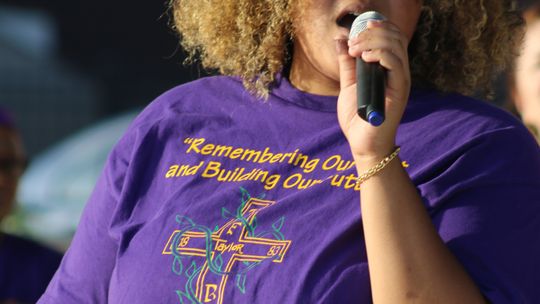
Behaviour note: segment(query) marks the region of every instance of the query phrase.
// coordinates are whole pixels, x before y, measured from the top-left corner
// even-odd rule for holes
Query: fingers
[[[403,87],[404,89],[410,85],[410,77],[408,73],[407,63],[393,53],[385,49],[378,49],[373,51],[367,51],[362,53],[362,59],[367,62],[378,62],[387,70],[389,82],[388,83],[389,88]]]
[[[363,52],[371,50],[375,50],[382,49],[387,50],[399,57],[403,60],[408,56],[407,53],[408,39],[392,24],[388,22],[370,22],[368,25],[368,29],[349,41],[349,54],[354,57],[361,57]]]
[[[407,49],[408,45],[408,38],[400,32],[398,28],[390,22],[384,21],[368,22],[368,29],[349,41],[349,55],[353,57],[360,57],[367,62],[379,62],[388,72],[388,88],[398,90],[405,89],[410,86],[410,77],[408,55]]]
[[[356,68],[355,62],[355,58],[350,56],[348,50],[347,40],[341,39],[335,40],[336,47],[336,51],[338,55],[339,72],[340,80],[340,86],[342,90],[348,87],[356,84],[356,76],[355,72]]]
[[[354,41],[350,47],[349,54],[354,57],[358,57],[362,56],[362,53],[366,51],[383,49],[389,51],[397,56],[402,58],[407,56],[407,52],[406,47],[402,45],[399,41],[393,38],[386,37],[383,35],[377,35],[375,34],[367,40]]]

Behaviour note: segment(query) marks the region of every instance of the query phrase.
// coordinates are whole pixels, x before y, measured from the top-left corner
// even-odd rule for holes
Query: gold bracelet
[[[383,169],[397,156],[400,151],[401,148],[398,146],[393,152],[376,165],[361,175],[357,178],[357,185],[359,185],[363,183],[370,178]]]

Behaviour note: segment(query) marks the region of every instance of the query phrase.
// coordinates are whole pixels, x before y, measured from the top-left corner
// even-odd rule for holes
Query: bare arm
[[[464,269],[441,240],[429,217],[418,193],[398,159],[394,159],[383,170],[361,185],[361,206],[373,297],[375,303],[485,303],[482,295]],[[361,165],[358,169],[361,174],[369,167],[376,165],[379,160],[364,160],[356,160]]]
[[[415,187],[399,161],[395,159],[380,172],[365,182],[361,187],[361,206],[374,303],[484,303],[484,298],[476,285],[442,241],[432,223]],[[397,130],[407,102],[411,84],[407,50],[408,40],[395,25],[388,22],[369,24],[369,29],[347,43],[342,41],[336,43],[340,70],[340,82],[341,90],[338,102],[338,116],[341,128],[347,138],[360,175],[379,162],[393,151]],[[389,72],[386,94],[386,121],[379,127],[374,127],[360,119],[356,113],[356,92],[355,57],[359,57],[369,62],[379,62]]]

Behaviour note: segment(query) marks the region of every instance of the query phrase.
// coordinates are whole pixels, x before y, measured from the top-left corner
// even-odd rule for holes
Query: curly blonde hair
[[[515,47],[521,39],[522,20],[518,12],[512,10],[513,0],[424,0],[417,29],[409,47],[412,77],[415,85],[432,87],[444,92],[456,92],[467,95],[488,93],[494,76],[507,67],[516,55]],[[266,97],[277,74],[289,66],[292,51],[291,42],[294,37],[292,21],[302,1],[286,0],[170,0],[173,19],[173,27],[181,36],[181,44],[191,60],[199,58],[204,68],[217,70],[222,74],[242,77],[246,89]]]

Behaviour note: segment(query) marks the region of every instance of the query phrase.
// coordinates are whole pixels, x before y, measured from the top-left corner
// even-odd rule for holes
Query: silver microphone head
[[[373,20],[386,20],[386,17],[385,17],[381,14],[375,11],[369,11],[363,13],[356,17],[352,24],[349,36],[349,40],[355,37],[359,34],[367,29],[367,25],[368,21]]]

